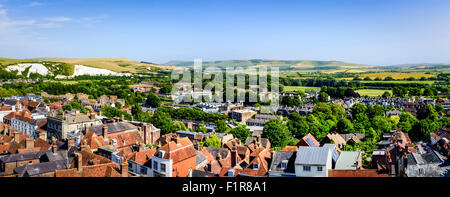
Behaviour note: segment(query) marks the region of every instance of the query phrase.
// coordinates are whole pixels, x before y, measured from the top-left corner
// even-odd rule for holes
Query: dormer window
[[[253,164],[253,169],[258,170],[259,168],[259,164]]]
[[[281,167],[284,171],[286,169],[288,164],[288,160],[283,160],[281,164]]]
[[[165,151],[160,150],[158,153],[158,157],[161,158],[163,158],[165,153]]]

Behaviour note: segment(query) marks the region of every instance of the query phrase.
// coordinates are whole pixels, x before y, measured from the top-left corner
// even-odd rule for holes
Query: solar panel
[[[311,146],[315,146],[315,145],[311,139],[310,138],[306,138],[307,143]]]

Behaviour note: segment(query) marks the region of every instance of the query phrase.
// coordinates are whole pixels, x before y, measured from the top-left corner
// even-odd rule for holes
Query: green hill
[[[250,60],[235,60],[213,61],[208,61],[202,62],[202,67],[212,67],[210,66],[219,67],[226,67],[230,66],[237,67],[271,67],[276,66],[280,68],[280,70],[339,70],[352,69],[371,68],[375,67],[370,65],[356,64],[337,61],[324,61],[302,60],[278,60],[256,59]],[[165,64],[183,67],[188,67],[193,66],[194,62],[192,61],[171,61]]]

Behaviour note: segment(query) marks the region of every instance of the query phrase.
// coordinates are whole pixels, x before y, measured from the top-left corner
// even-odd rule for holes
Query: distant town
[[[69,80],[40,78],[36,79],[10,79],[1,81],[0,120],[0,176],[5,177],[445,177],[450,175],[449,152],[450,103],[446,89],[423,86],[418,96],[414,96],[414,87],[400,86],[376,96],[362,96],[349,85],[341,86],[329,83],[314,89],[283,90],[279,95],[280,104],[273,107],[273,113],[262,113],[261,108],[265,103],[259,99],[255,102],[211,102],[214,92],[170,92],[175,84],[173,80],[146,80],[141,77],[107,76],[83,76]],[[186,95],[192,98],[203,97],[202,102],[183,102]],[[289,78],[283,79],[282,84],[292,83]],[[246,94],[259,93],[246,90]]]

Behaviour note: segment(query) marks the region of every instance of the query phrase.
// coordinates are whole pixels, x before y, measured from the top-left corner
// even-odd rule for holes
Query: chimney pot
[[[128,177],[128,163],[126,159],[123,159],[122,163],[121,164],[121,176],[124,177]]]
[[[102,130],[102,134],[104,138],[106,138],[108,134],[108,128],[106,124],[103,124]]]

